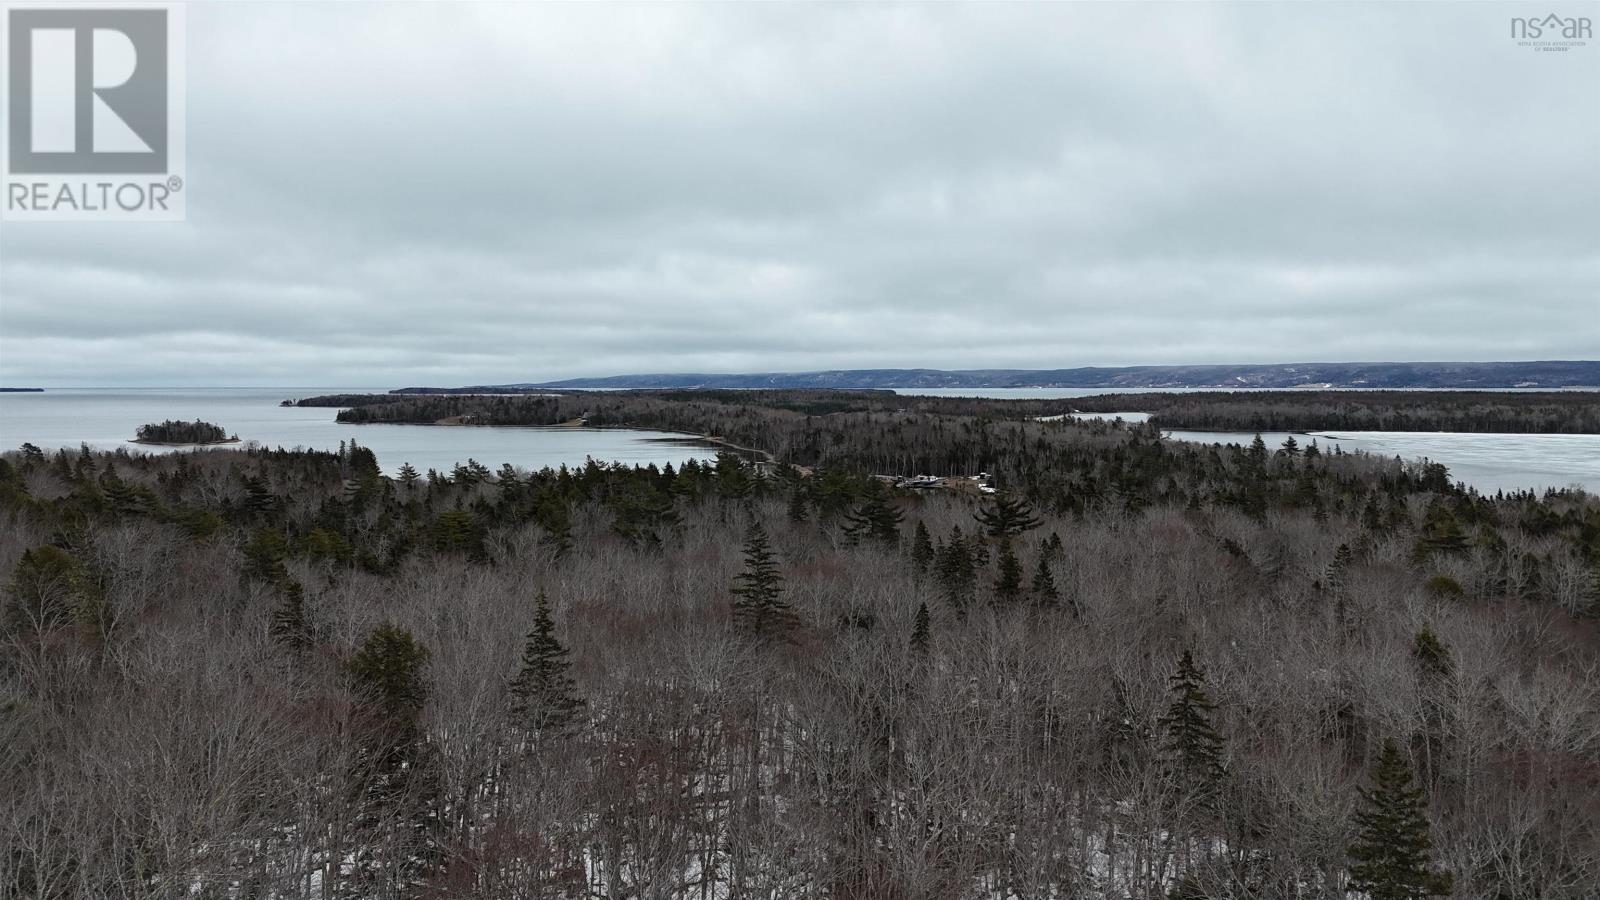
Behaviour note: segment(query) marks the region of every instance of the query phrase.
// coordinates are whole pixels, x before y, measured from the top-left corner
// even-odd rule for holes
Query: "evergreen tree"
[[[1020,595],[1022,588],[1022,566],[1012,549],[1009,541],[1002,541],[999,550],[996,580],[994,584],[995,599],[1002,602],[1014,602]]]
[[[527,636],[520,671],[511,684],[511,692],[515,700],[513,709],[519,721],[536,733],[562,733],[571,728],[585,706],[585,701],[576,696],[574,682],[569,673],[568,651],[555,637],[553,620],[547,595],[542,590],[537,599],[534,626]]]
[[[265,479],[256,475],[244,476],[243,481],[246,493],[244,504],[246,509],[254,516],[267,516],[276,507],[278,500]]]
[[[301,583],[290,578],[285,578],[280,583],[279,590],[281,599],[271,616],[270,634],[273,639],[295,653],[301,653],[311,645],[311,632],[304,605],[304,592]]]
[[[976,513],[976,519],[983,525],[985,534],[992,539],[1015,537],[1042,524],[1031,505],[1026,499],[1007,493],[993,495],[992,502]]]
[[[410,487],[416,485],[421,478],[418,472],[409,462],[404,462],[398,470],[398,480],[405,486]]]
[[[783,578],[774,561],[765,529],[758,522],[752,524],[744,548],[745,570],[734,577],[733,621],[738,630],[760,641],[787,641],[798,626],[798,620],[789,604],[781,598]]]
[[[934,558],[934,550],[928,530],[923,522],[919,519],[914,530],[911,548],[911,555],[919,570],[926,571],[928,567]]]
[[[935,574],[950,604],[958,609],[964,608],[971,592],[976,576],[975,566],[968,542],[958,526],[954,526],[947,542],[936,552]]]
[[[1264,440],[1261,435],[1257,433],[1246,453],[1246,459],[1254,468],[1263,468],[1269,456],[1269,452]]]
[[[747,467],[742,459],[737,454],[723,449],[718,453],[715,466],[716,488],[720,495],[735,498],[746,498],[752,493],[754,486]]]
[[[271,529],[262,529],[255,532],[244,548],[244,575],[271,583],[277,583],[288,577],[283,563],[288,554],[288,546],[281,533]]]
[[[1413,656],[1424,679],[1431,681],[1448,678],[1453,672],[1453,662],[1449,648],[1439,639],[1429,626],[1425,625],[1416,635],[1413,642]]]
[[[1053,560],[1062,558],[1065,554],[1063,541],[1057,532],[1052,532],[1045,540],[1042,548],[1044,555]]]
[[[882,482],[875,478],[870,481],[862,503],[847,515],[844,532],[853,544],[865,539],[889,545],[895,544],[899,537],[899,526],[904,515],[889,504],[887,495]]]
[[[472,512],[466,508],[457,507],[440,514],[429,529],[429,537],[434,548],[442,552],[462,552],[473,558],[482,557],[484,530]]]
[[[1163,749],[1175,773],[1186,782],[1189,789],[1203,795],[1213,794],[1223,778],[1224,770],[1222,759],[1223,740],[1210,721],[1215,708],[1206,691],[1204,674],[1195,663],[1190,652],[1186,650],[1181,657],[1177,671],[1169,679],[1169,689],[1174,696],[1168,711],[1159,721],[1166,733]]]
[[[71,624],[80,617],[90,594],[89,579],[83,565],[69,552],[55,546],[43,545],[23,552],[13,571],[13,577],[8,585],[3,624],[8,632],[43,635]]]
[[[809,514],[804,488],[797,485],[790,495],[787,510],[788,517],[791,522],[800,523],[808,520]]]
[[[1046,556],[1041,554],[1037,562],[1036,570],[1031,583],[1031,590],[1036,604],[1042,608],[1050,609],[1058,605],[1060,595],[1057,587]]]
[[[926,602],[921,602],[915,615],[910,643],[913,650],[918,653],[927,653],[931,642],[931,618]]]
[[[532,518],[545,530],[541,540],[542,544],[553,549],[557,560],[564,557],[573,549],[570,510],[566,503],[552,493],[546,493],[535,505]]]
[[[1416,542],[1415,553],[1420,559],[1434,553],[1463,553],[1469,548],[1468,539],[1459,519],[1449,505],[1437,500],[1430,505]]]
[[[344,665],[356,692],[367,704],[377,723],[392,731],[410,733],[427,699],[427,690],[424,678],[429,653],[407,630],[391,625],[377,627]]]
[[[1354,553],[1351,547],[1345,543],[1340,543],[1336,549],[1332,560],[1326,570],[1325,580],[1328,589],[1337,595],[1342,595],[1347,589],[1347,574],[1354,560]]]
[[[1451,874],[1434,871],[1430,865],[1431,842],[1422,789],[1412,787],[1412,771],[1393,740],[1386,740],[1374,772],[1372,788],[1359,790],[1364,808],[1356,813],[1357,838],[1347,851],[1352,862],[1347,892],[1365,895],[1370,900],[1423,900],[1428,897],[1447,896],[1453,887]]]

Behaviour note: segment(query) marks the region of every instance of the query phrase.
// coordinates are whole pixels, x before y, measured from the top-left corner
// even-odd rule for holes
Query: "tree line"
[[[1159,427],[1244,432],[1356,431],[1445,431],[1466,432],[1600,434],[1600,394],[1590,391],[1532,392],[1455,391],[1296,391],[1275,391],[1110,394],[1071,400],[1079,410],[1101,412],[1149,411]]]
[[[22,451],[0,455],[0,897],[501,897],[1092,898],[1333,897],[1588,898],[1600,874],[1600,502],[1577,491],[1484,497],[1453,485],[1444,469],[1296,445],[1200,446],[1162,442],[1148,429],[1016,419],[896,398],[840,398],[861,408],[815,415],[733,396],[583,398],[589,416],[720,435],[773,452],[780,465],[758,467],[734,453],[662,468],[602,464],[530,471],[467,460],[449,470],[383,472],[373,452],[351,440],[334,452],[257,448],[169,454]],[[897,491],[875,475],[901,470],[953,474],[982,469],[1003,491]],[[485,397],[410,412],[505,415]],[[567,416],[572,409],[515,405],[512,414]]]

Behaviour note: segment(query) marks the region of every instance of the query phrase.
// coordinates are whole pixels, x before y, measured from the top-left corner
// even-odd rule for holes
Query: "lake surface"
[[[60,389],[37,393],[0,393],[0,449],[13,450],[26,441],[46,449],[76,448],[85,442],[95,449],[169,453],[176,449],[137,444],[129,440],[139,425],[168,419],[203,420],[216,423],[241,439],[241,443],[253,441],[268,447],[337,450],[340,441],[353,439],[374,451],[384,471],[391,474],[407,461],[421,472],[433,467],[445,473],[470,457],[495,470],[504,462],[527,469],[583,465],[587,458],[631,465],[679,465],[691,458],[713,459],[716,450],[662,440],[692,436],[620,429],[548,428],[504,428],[374,424],[354,425],[335,423],[336,408],[280,407],[281,400],[335,393],[386,393],[386,388],[230,388]]]
[[[166,419],[202,419],[217,423],[242,439],[271,447],[337,449],[340,441],[352,439],[374,450],[386,473],[408,462],[422,472],[432,467],[445,472],[471,457],[493,469],[507,462],[526,469],[582,465],[587,458],[633,465],[680,465],[690,458],[713,459],[715,450],[662,440],[692,436],[619,429],[454,427],[418,425],[348,425],[335,423],[336,408],[279,407],[283,400],[332,393],[384,393],[385,388],[196,388],[60,389],[39,393],[0,393],[0,448],[11,450],[27,442],[49,449],[89,444],[92,448],[168,453],[173,449],[134,444],[129,440],[139,425]],[[1447,465],[1453,478],[1485,492],[1579,486],[1600,494],[1600,435],[1557,435],[1384,432],[1339,432],[1294,436],[1302,446],[1314,439],[1326,450],[1334,446],[1409,459],[1425,458]],[[916,391],[924,395],[1062,399],[1106,393],[1100,389],[1037,389]],[[1167,431],[1174,440],[1249,444],[1254,433]],[[1106,413],[1093,416],[1142,422],[1144,413]],[[1270,447],[1281,445],[1289,433],[1263,433]]]

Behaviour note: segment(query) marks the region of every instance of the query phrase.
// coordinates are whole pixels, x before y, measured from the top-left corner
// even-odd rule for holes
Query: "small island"
[[[237,435],[229,435],[221,426],[203,421],[181,421],[170,420],[160,423],[145,424],[139,427],[133,442],[144,444],[177,445],[209,445],[239,442]]]

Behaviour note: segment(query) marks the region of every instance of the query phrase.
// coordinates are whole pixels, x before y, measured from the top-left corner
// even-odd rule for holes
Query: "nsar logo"
[[[1562,17],[1552,13],[1542,18],[1526,17],[1515,17],[1510,20],[1511,37],[1519,42],[1519,46],[1527,46],[1540,51],[1566,51],[1576,47],[1582,47],[1593,37],[1591,20],[1586,17]]]

